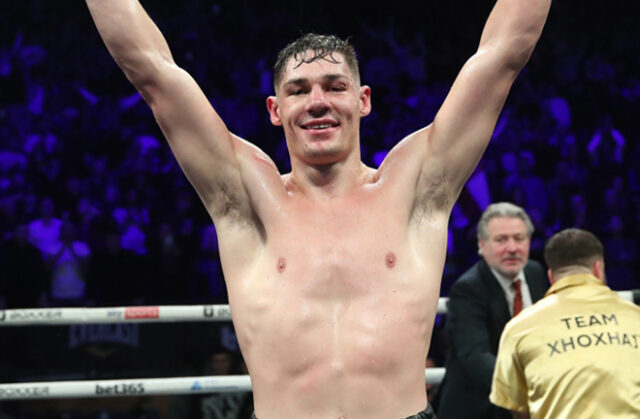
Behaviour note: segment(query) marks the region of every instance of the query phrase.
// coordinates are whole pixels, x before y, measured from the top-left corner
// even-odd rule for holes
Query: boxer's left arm
[[[426,147],[420,155],[424,156],[417,192],[418,196],[437,181],[443,180],[447,187],[451,205],[458,196],[464,184],[476,166],[488,144],[513,82],[528,60],[540,36],[550,8],[551,0],[498,0],[485,25],[477,52],[465,63],[444,102],[430,126],[413,134],[419,147]]]

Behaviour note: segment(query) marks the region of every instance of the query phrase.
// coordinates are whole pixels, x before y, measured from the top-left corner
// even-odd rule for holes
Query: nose
[[[326,93],[321,86],[315,85],[312,89],[309,96],[309,101],[307,105],[307,111],[311,114],[315,116],[322,115],[327,111],[329,107],[327,98]]]
[[[517,251],[518,249],[518,243],[513,239],[509,239],[507,242],[507,250],[509,253],[513,253]]]

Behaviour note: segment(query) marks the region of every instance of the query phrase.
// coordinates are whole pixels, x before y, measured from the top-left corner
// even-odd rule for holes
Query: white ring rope
[[[113,397],[150,395],[199,394],[210,393],[247,392],[251,391],[251,381],[248,375],[230,375],[225,376],[204,376],[137,379],[104,380],[92,381],[60,381],[0,384],[0,400],[35,399],[77,398]],[[425,382],[436,384],[441,382],[445,372],[445,368],[427,368],[425,372]]]
[[[174,306],[142,306],[120,307],[82,308],[45,308],[0,310],[0,326],[51,325],[49,326],[87,323],[91,324],[106,323],[153,322],[168,322],[231,321],[231,315],[229,305],[176,305]],[[438,305],[438,313],[446,313],[446,298],[440,298]]]
[[[85,323],[95,324],[102,323],[156,322],[216,321],[231,321],[231,313],[228,305],[177,305],[175,306],[142,306],[120,307],[84,308],[54,308],[32,309],[12,309],[0,311],[0,326],[53,325],[61,325]]]
[[[231,321],[231,315],[229,305],[176,305],[174,306],[142,306],[120,307],[84,308],[45,308],[0,310],[0,326],[54,325],[61,325],[87,323],[91,324],[106,323],[153,322],[168,322]],[[446,298],[439,298],[437,313],[446,313]]]
[[[52,325],[50,326],[86,323],[92,324],[105,323],[158,322],[174,322],[225,321],[231,320],[231,313],[228,305],[176,305],[172,306],[141,306],[119,307],[83,308],[45,308],[0,310],[0,326]],[[640,290],[630,290],[617,292],[621,298],[634,302],[634,294],[640,294]],[[446,315],[448,298],[440,297],[438,302],[437,313]]]

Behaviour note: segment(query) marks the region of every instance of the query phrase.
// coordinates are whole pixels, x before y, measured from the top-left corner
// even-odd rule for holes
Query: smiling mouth
[[[338,127],[339,123],[334,122],[330,121],[324,121],[322,122],[312,122],[302,125],[301,126],[302,129],[307,130],[323,130]]]
[[[327,124],[313,124],[315,125],[304,126],[303,129],[307,129],[307,130],[311,129],[314,130],[330,128],[334,126],[335,125]]]

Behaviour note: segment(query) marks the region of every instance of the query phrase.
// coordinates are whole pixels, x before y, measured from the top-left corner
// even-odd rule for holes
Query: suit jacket
[[[500,336],[505,325],[511,317],[504,292],[486,262],[482,259],[460,277],[452,287],[449,297],[446,325],[450,345],[446,362],[446,373],[440,389],[437,405],[437,414],[439,419],[511,419],[511,414],[507,411],[491,404],[489,398],[492,378]],[[523,270],[533,303],[542,298],[550,285],[543,268],[538,262],[529,261]]]

